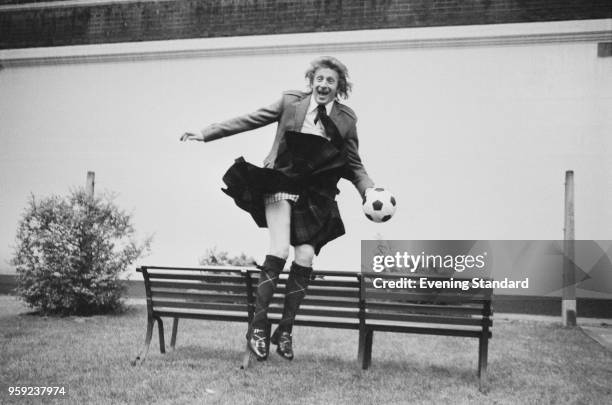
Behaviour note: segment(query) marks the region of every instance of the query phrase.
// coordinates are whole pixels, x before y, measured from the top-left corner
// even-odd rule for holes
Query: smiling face
[[[311,85],[315,99],[318,104],[326,104],[334,100],[336,97],[338,89],[338,74],[335,70],[328,68],[318,68],[315,72],[311,82]]]

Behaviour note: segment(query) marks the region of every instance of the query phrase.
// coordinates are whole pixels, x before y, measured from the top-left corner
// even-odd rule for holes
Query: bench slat
[[[375,331],[386,332],[397,332],[434,335],[468,337],[479,337],[483,334],[482,329],[476,329],[472,330],[466,329],[441,328],[431,327],[425,327],[418,325],[414,326],[406,325],[399,325],[371,324],[366,327]],[[490,331],[487,337],[491,337]]]
[[[149,279],[153,281],[154,280],[187,280],[213,282],[226,282],[240,284],[238,283],[245,284],[245,278],[238,273],[237,275],[224,275],[202,274],[181,274],[159,273],[160,274],[153,273],[149,273]]]
[[[367,301],[373,301],[377,300],[388,301],[392,300],[402,302],[421,302],[425,304],[438,303],[447,303],[451,304],[456,303],[477,303],[490,301],[490,298],[485,295],[476,294],[472,295],[460,295],[449,293],[426,293],[402,291],[400,292],[385,292],[378,290],[373,291],[367,291],[365,295]]]
[[[438,327],[428,327],[409,325],[368,324],[368,329],[379,331],[416,333],[425,334],[453,336],[478,337],[482,334],[482,330],[457,329]],[[199,319],[236,321],[248,321],[248,317],[246,314],[242,315],[236,313],[232,314],[225,312],[212,312],[208,313],[183,311],[157,310],[153,312],[159,316]],[[316,317],[309,316],[305,314],[297,317],[294,324],[304,326],[314,326],[353,329],[358,329],[358,322],[341,323],[334,319],[324,320],[317,320]],[[273,323],[277,323],[279,318],[278,314],[272,314],[269,319]]]
[[[200,272],[204,271],[213,272],[237,272],[235,273],[252,272],[257,273],[260,271],[251,267],[221,266],[208,266],[204,267],[176,267],[154,266],[142,266],[137,269],[138,272],[142,272],[146,270],[147,272],[160,271],[158,270],[169,272]]]
[[[374,313],[366,312],[365,318],[367,325],[369,320],[390,320],[402,322],[432,323],[441,324],[464,325],[471,325],[480,326],[486,323],[491,324],[490,320],[482,319],[484,318],[462,317],[434,316],[434,315],[392,313]]]
[[[357,279],[350,281],[333,280],[327,279],[315,279],[311,281],[310,286],[338,287],[359,288],[359,282]]]
[[[212,303],[193,301],[180,301],[158,300],[153,299],[152,304],[154,309],[163,307],[170,308],[179,308],[200,309],[217,310],[248,313],[248,308],[246,304],[220,303]]]
[[[159,299],[178,299],[193,300],[203,302],[229,302],[246,303],[246,297],[241,295],[220,293],[218,294],[208,293],[204,291],[192,291],[173,289],[156,289],[152,290],[152,296],[154,300]],[[327,299],[309,297],[307,294],[301,305],[330,307],[341,308],[358,308],[359,300],[355,297],[351,298]],[[276,293],[271,301],[274,304],[283,304],[284,300],[284,295],[280,293]]]
[[[170,311],[155,311],[155,315],[162,317],[174,318],[197,319],[203,319],[213,321],[247,322],[248,322],[248,316],[230,315],[222,313],[200,313],[192,312]],[[305,318],[298,316],[293,324],[297,326],[309,326],[323,328],[346,329],[359,329],[359,323],[355,322],[339,322],[333,319],[328,321]],[[278,323],[278,319],[270,318],[271,323]]]
[[[339,310],[331,308],[327,309],[310,308],[306,308],[300,307],[298,314],[304,316],[317,316],[324,317],[343,318],[347,318],[356,319],[358,315],[358,310]],[[270,306],[268,310],[268,314],[278,314],[282,313],[283,309],[282,307]]]
[[[188,290],[211,291],[223,291],[234,292],[242,294],[246,293],[247,290],[245,285],[233,284],[201,283],[196,282],[194,283],[184,283],[162,282],[158,282],[152,281],[150,284],[151,289],[159,290],[162,289]]]
[[[338,297],[352,297],[357,298],[360,296],[359,289],[345,288],[336,288],[308,287],[306,294],[306,296],[316,296],[331,297],[329,296]]]
[[[355,330],[359,328],[359,324],[356,322],[352,323],[348,323],[338,322],[337,320],[327,321],[304,319],[302,319],[298,316],[293,324],[299,326],[324,327],[338,329],[355,329]]]
[[[411,313],[453,314],[466,314],[480,315],[484,314],[485,306],[479,303],[477,304],[453,305],[434,305],[411,303],[388,302],[376,301],[374,302],[367,302],[367,309],[374,311],[393,311]]]
[[[312,288],[308,287],[308,289],[306,293],[306,297],[324,297],[353,298],[357,300],[359,299],[359,289],[342,289],[320,288]],[[278,294],[284,294],[285,290],[285,286],[279,285],[275,291],[275,295]],[[254,291],[254,295],[256,295],[256,291]]]
[[[208,313],[182,311],[168,310],[158,310],[154,311],[154,315],[162,317],[182,318],[197,319],[214,320],[225,321],[248,322],[248,317],[246,313],[243,315],[233,315],[225,313]]]
[[[330,299],[309,297],[308,292],[301,305],[322,306],[329,306],[339,308],[358,308],[359,303],[359,299],[355,298],[346,298]],[[282,304],[284,301],[284,296],[279,294],[275,294],[271,302],[273,303]]]
[[[347,271],[340,271],[318,270],[314,270],[312,275],[316,277],[334,277],[350,279],[354,278],[355,279],[359,279],[361,276],[361,272]],[[255,269],[248,269],[248,271],[252,276],[253,278],[257,278],[259,270]],[[284,272],[280,274],[286,274],[289,272]]]
[[[197,299],[203,302],[235,303],[246,304],[247,302],[246,295],[222,293],[193,293],[178,291],[152,291],[152,299],[175,298],[181,298],[194,300]]]
[[[198,291],[172,290],[154,290],[152,296],[153,299],[179,299],[203,302],[216,302],[220,301],[227,302],[232,302],[234,301],[242,303],[246,303],[247,301],[243,295],[237,294],[217,293],[219,294]]]
[[[234,312],[242,312],[247,313],[249,308],[244,304],[215,304],[193,301],[179,301],[157,300],[152,301],[153,308],[182,308],[191,309],[214,310],[218,310]],[[340,310],[332,308],[322,309],[305,307],[300,309],[299,314],[305,316],[343,318],[347,318],[356,319],[358,314],[358,310]],[[282,314],[283,308],[279,306],[270,306],[268,310],[268,314]]]
[[[352,281],[341,280],[315,279],[310,281],[309,288],[316,287],[333,287],[348,288],[359,289],[360,285],[358,280],[350,280]],[[282,274],[278,282],[277,287],[282,288],[286,285],[287,277],[283,277]],[[257,285],[258,279],[256,278],[252,279],[251,286],[256,289]]]
[[[298,313],[294,325],[311,326],[337,327],[333,325],[339,325],[338,328],[354,329],[358,329],[359,323],[356,318],[343,318],[321,317],[306,315]],[[272,323],[278,323],[281,316],[280,314],[272,313],[269,318]]]

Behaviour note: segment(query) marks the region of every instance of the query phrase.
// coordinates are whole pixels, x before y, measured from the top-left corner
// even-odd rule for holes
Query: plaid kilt
[[[332,190],[320,188],[315,184],[306,192],[301,194],[297,202],[293,205],[291,215],[291,245],[295,246],[303,244],[308,244],[313,246],[317,255],[325,244],[345,234],[345,229],[340,214],[337,203],[334,198],[337,191],[334,185],[334,197],[329,195]]]
[[[275,192],[277,193],[269,194],[265,194],[264,197],[264,206],[285,200],[293,202],[294,202],[298,201],[299,195],[285,192]]]
[[[344,234],[345,230],[335,199],[338,190],[336,186],[345,168],[346,162],[344,151],[336,148],[332,143],[321,137],[313,135],[290,132],[285,134],[287,143],[286,151],[277,158],[274,169],[259,167],[245,161],[242,157],[237,159],[224,175],[223,180],[228,187],[222,190],[233,199],[237,206],[250,213],[258,227],[266,227],[264,199],[266,195],[281,192],[299,195],[298,201],[292,202],[291,219],[291,245],[309,244],[313,246],[317,255],[326,243]]]

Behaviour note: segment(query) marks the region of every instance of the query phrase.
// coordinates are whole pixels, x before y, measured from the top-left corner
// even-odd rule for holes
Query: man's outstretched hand
[[[186,132],[180,136],[180,141],[203,141],[204,139],[202,134],[198,131],[199,132]]]

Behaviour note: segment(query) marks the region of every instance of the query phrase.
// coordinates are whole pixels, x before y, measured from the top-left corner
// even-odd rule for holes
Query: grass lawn
[[[580,403],[597,404],[612,403],[612,355],[578,329],[563,329],[557,324],[534,321],[495,321],[489,354],[489,372],[490,390],[486,395],[477,391],[477,339],[386,333],[375,333],[371,370],[361,371],[356,362],[357,332],[297,327],[294,332],[296,359],[289,363],[272,352],[267,362],[256,363],[247,371],[239,369],[244,343],[245,324],[181,320],[176,351],[160,355],[156,331],[146,363],[135,367],[129,366],[144,341],[146,310],[142,305],[134,305],[123,315],[109,316],[50,318],[33,315],[13,297],[0,295],[0,403],[41,403],[41,397],[9,397],[7,387],[12,385],[27,386],[65,386],[70,393],[60,403],[133,403],[290,404],[348,404],[465,403],[536,404]],[[165,324],[168,344],[171,324],[169,319]]]

